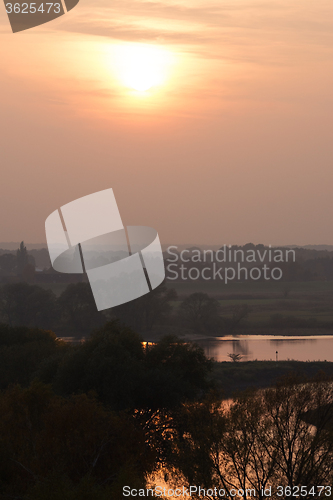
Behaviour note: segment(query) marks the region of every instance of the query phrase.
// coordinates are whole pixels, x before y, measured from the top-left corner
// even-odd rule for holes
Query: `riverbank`
[[[292,373],[310,378],[324,374],[329,377],[333,377],[333,362],[321,361],[312,362],[290,361],[248,361],[244,362],[214,362],[213,370],[210,378],[216,383],[217,388],[223,398],[229,398],[234,396],[239,392],[252,388],[265,388],[275,384],[281,377],[286,376]]]
[[[283,337],[287,338],[296,337],[328,337],[333,335],[333,328],[328,329],[320,328],[287,328],[283,329],[255,328],[251,329],[247,328],[239,329],[233,333],[219,332],[215,335],[209,335],[197,334],[192,331],[180,328],[176,328],[171,326],[171,327],[156,328],[151,332],[146,332],[142,334],[145,341],[154,342],[158,341],[165,335],[173,334],[185,341],[189,342],[226,340],[232,337],[242,338],[243,337],[249,338],[258,336],[265,337]]]

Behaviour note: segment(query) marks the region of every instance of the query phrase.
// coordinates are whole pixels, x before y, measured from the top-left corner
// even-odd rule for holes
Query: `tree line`
[[[248,305],[234,306],[232,313],[227,316],[223,314],[220,304],[216,299],[204,293],[193,293],[179,303],[176,291],[162,284],[150,293],[130,302],[98,313],[89,283],[83,283],[69,284],[58,298],[51,289],[45,289],[39,286],[22,282],[3,285],[0,289],[0,319],[11,326],[23,325],[53,330],[64,336],[86,336],[92,329],[100,327],[108,320],[117,319],[122,323],[140,333],[148,333],[159,328],[178,334],[185,332],[214,335],[221,335],[233,332],[249,314],[249,309]]]
[[[314,249],[298,247],[292,249],[295,253],[295,262],[292,258],[289,262],[276,262],[275,264],[282,270],[283,274],[282,281],[287,282],[322,281],[333,281],[333,251],[326,249]],[[27,250],[23,240],[16,251],[12,251],[0,249],[0,276],[6,276],[15,275],[19,276],[26,281],[33,282],[35,273],[36,266],[42,271],[41,274],[53,272],[47,248]],[[241,252],[254,251],[263,254],[276,251],[286,252],[287,247],[277,247],[272,249],[262,244],[256,244],[249,243],[242,246],[233,245],[227,250],[233,252],[237,251]],[[200,270],[206,267],[210,267],[213,261],[222,266],[226,266],[215,259],[210,259],[208,257],[206,262],[201,262],[197,259],[192,263]],[[203,250],[197,247],[193,247],[186,250],[186,257],[192,259],[194,252],[203,254]],[[166,251],[164,255],[168,278],[174,279],[174,274],[168,271],[169,255]],[[244,262],[241,267],[251,266],[255,267],[255,263],[248,263]],[[259,263],[269,264],[268,258],[263,258]],[[232,263],[227,263],[227,267],[233,267]],[[172,269],[177,268],[181,261]],[[179,256],[179,251],[174,252]],[[265,279],[263,274],[261,280]],[[244,273],[240,275],[244,278]]]

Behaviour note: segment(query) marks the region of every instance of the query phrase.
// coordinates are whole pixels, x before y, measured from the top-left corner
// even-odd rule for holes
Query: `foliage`
[[[233,362],[237,362],[241,360],[242,359],[242,355],[239,353],[228,353],[228,356]]]
[[[27,387],[32,380],[36,371],[45,359],[57,353],[65,352],[68,348],[63,342],[57,340],[54,332],[41,330],[35,328],[21,327],[14,327],[12,328],[7,325],[0,324],[0,388],[3,389],[7,387],[11,384],[18,383]]]
[[[241,304],[243,305],[238,305],[234,306],[232,312],[232,316],[229,318],[225,317],[224,316],[223,321],[227,330],[230,334],[234,332],[234,330],[238,327],[242,320],[247,318],[249,314],[250,310],[249,306],[246,304]]]
[[[88,283],[82,282],[83,283],[70,284],[59,297],[58,302],[61,312],[61,317],[63,324],[76,332],[80,332],[81,335],[86,334],[94,328],[102,325],[105,321],[103,314],[98,312],[96,306],[90,286]]]
[[[0,311],[4,319],[11,326],[21,325],[39,327],[48,329],[53,327],[56,322],[57,314],[57,309],[56,298],[54,294],[51,290],[45,290],[35,285],[30,285],[26,283],[16,283],[14,284],[7,284],[3,286],[0,292]]]
[[[0,256],[0,268],[4,273],[8,274],[12,273],[15,269],[17,265],[17,258],[15,255],[11,254],[3,254],[1,255]]]
[[[326,380],[308,380],[291,377],[279,383],[276,387],[260,391],[246,393],[238,397],[230,404],[219,405],[215,400],[184,406],[172,437],[170,448],[170,464],[181,475],[186,484],[199,484],[206,488],[216,488],[228,491],[232,488],[243,490],[242,499],[247,500],[246,490],[252,489],[252,495],[260,499],[266,498],[261,489],[271,487],[275,493],[277,485],[286,486],[305,486],[328,485],[332,482],[333,437],[327,423],[332,421],[333,393],[332,383]],[[326,411],[317,412],[316,431],[306,422],[308,412],[312,417],[317,408],[326,408]],[[273,493],[272,499],[279,498]],[[303,498],[313,498],[310,494]]]
[[[164,324],[166,323],[171,312],[171,307],[170,302],[177,298],[177,294],[173,289],[169,289],[164,285],[162,284],[147,294],[130,302],[123,304],[112,309],[112,316],[119,319],[123,324],[132,328],[139,333],[151,331],[156,324]]]
[[[66,395],[94,390],[102,401],[114,410],[131,409],[146,409],[152,410],[175,407],[185,400],[195,398],[209,388],[207,376],[211,368],[211,362],[205,358],[203,351],[198,347],[185,343],[174,337],[167,337],[149,348],[145,348],[139,335],[114,320],[98,330],[84,343],[68,352],[63,358],[51,359],[42,366],[39,372],[41,379],[46,382],[52,381],[55,390],[60,394]]]
[[[93,395],[82,394],[65,399],[54,395],[48,386],[35,382],[30,388],[25,389],[15,386],[0,395],[0,410],[2,417],[0,423],[0,495],[9,497],[59,500],[64,498],[70,500],[77,498],[94,499],[118,498],[125,479],[138,487],[145,485],[145,474],[152,469],[154,456],[146,449],[143,432],[136,427],[133,418],[124,415],[119,416],[103,408]],[[79,492],[81,496],[75,497]]]
[[[220,306],[218,301],[214,298],[204,293],[198,292],[192,294],[185,299],[184,299],[179,308],[178,312],[181,323],[185,326],[191,329],[197,333],[208,334],[208,333],[215,334],[221,325],[220,312]]]
[[[33,256],[28,254],[28,252],[26,246],[25,246],[23,241],[22,240],[16,254],[17,268],[17,273],[18,275],[23,277],[24,278],[33,274],[34,273],[35,265],[35,260]]]
[[[208,375],[212,368],[212,362],[204,356],[204,351],[195,344],[190,343],[186,343],[174,336],[167,336],[147,350],[145,363],[146,369],[144,382],[145,394],[144,399],[146,407],[155,409],[160,408],[169,408],[176,407],[183,401],[195,399],[209,390],[211,386],[208,382]]]

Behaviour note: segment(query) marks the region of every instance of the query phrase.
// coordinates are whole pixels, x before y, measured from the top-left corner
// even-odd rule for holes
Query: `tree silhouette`
[[[93,329],[102,325],[105,321],[105,316],[100,312],[97,309],[89,283],[83,283],[70,284],[59,297],[58,301],[61,311],[61,318],[64,326],[70,328],[73,333],[79,333],[82,335]]]
[[[187,327],[193,330],[197,333],[201,333],[206,334],[212,332],[216,332],[220,325],[220,306],[217,300],[204,293],[197,292],[199,293],[194,293],[187,297],[181,304],[179,308],[179,317],[181,322]]]
[[[29,263],[28,253],[23,241],[22,241],[18,250],[17,251],[17,269],[18,275],[22,275],[26,267]]]
[[[46,290],[36,285],[30,285],[26,283],[5,284],[0,292],[0,312],[3,318],[9,325],[14,326],[18,325],[25,326],[37,326],[43,328],[51,328],[55,325],[57,308],[56,303],[56,298],[54,294],[51,290]]]
[[[156,324],[165,324],[170,316],[172,308],[169,303],[177,298],[177,294],[175,290],[166,288],[165,284],[162,284],[155,289],[139,298],[132,301],[113,308],[110,312],[113,316],[120,320],[123,324],[132,328],[139,333],[151,331]]]
[[[170,462],[186,479],[188,485],[199,484],[205,488],[242,489],[245,493],[238,496],[244,500],[254,496],[262,500],[266,499],[265,488],[275,488],[279,485],[291,492],[294,486],[302,486],[308,488],[302,496],[307,499],[313,498],[317,493],[316,486],[309,492],[313,485],[332,485],[333,438],[329,422],[332,422],[333,390],[331,381],[316,380],[310,381],[290,376],[272,388],[258,391],[249,391],[238,396],[231,404],[223,405],[216,399],[206,402],[184,405],[170,442]],[[245,490],[252,490],[252,494],[248,494]],[[274,493],[272,498],[279,498]]]
[[[228,356],[233,362],[237,362],[241,360],[242,359],[242,355],[239,353],[228,353]]]

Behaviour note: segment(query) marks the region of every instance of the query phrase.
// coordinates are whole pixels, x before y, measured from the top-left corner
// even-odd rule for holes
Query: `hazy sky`
[[[11,33],[4,6],[0,4],[0,142],[1,164],[0,205],[0,241],[45,242],[44,221],[51,212],[67,202],[96,191],[112,187],[125,225],[149,225],[158,230],[163,243],[243,244],[247,242],[271,244],[333,244],[333,63],[333,5],[331,0],[260,0],[155,2],[134,0],[83,0],[67,15],[40,27],[16,34]],[[149,90],[140,93],[132,88],[142,78],[155,83]]]

